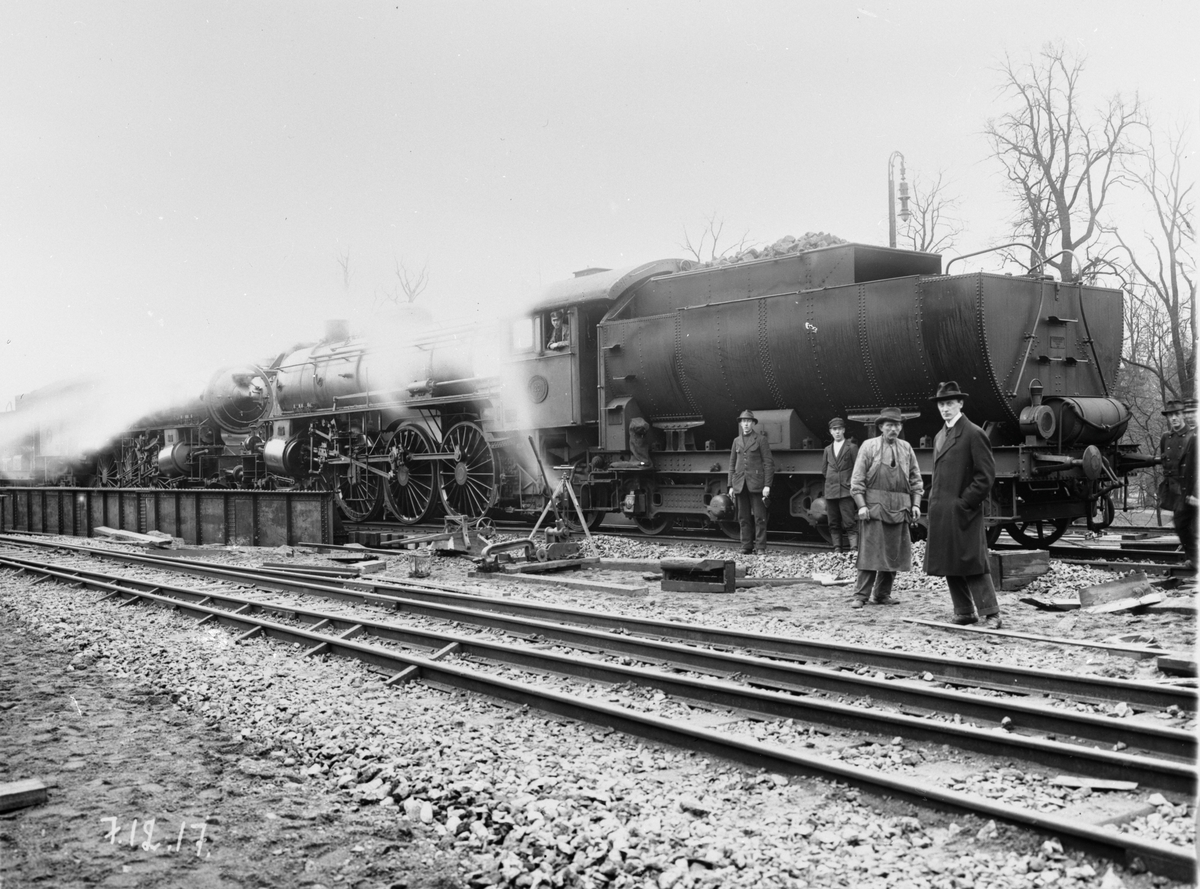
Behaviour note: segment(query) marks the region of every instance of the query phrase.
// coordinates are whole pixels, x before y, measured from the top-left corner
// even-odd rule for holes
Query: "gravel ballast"
[[[288,885],[628,886],[632,887],[771,886],[1140,886],[1176,884],[1061,848],[1056,840],[975,819],[949,817],[825,782],[775,775],[420,683],[394,688],[360,664],[326,657],[302,658],[297,647],[260,639],[234,645],[234,633],[159,609],[97,604],[98,594],[6,573],[0,580],[4,635],[39,641],[47,660],[61,659],[64,682],[83,678],[142,703],[130,719],[176,714],[210,728],[227,748],[240,779],[310,800],[331,821],[363,819],[413,853],[405,859],[391,854],[388,873],[373,873],[367,847],[334,873],[303,852],[305,829],[290,835],[275,860]],[[814,588],[830,605],[809,617],[802,594],[785,587],[744,590],[718,601],[700,596],[601,597],[521,585],[501,577],[470,580],[466,560],[436,559],[433,578],[541,601],[791,635],[906,648],[935,640],[938,653],[979,652],[979,658],[1047,667],[1045,651],[900,627],[896,618],[904,605],[854,619],[844,605],[847,588]],[[968,754],[944,753],[947,786],[1049,812],[1072,802],[1070,794],[1033,769],[979,767]],[[1146,792],[1144,811],[1127,823],[1162,840],[1193,843],[1194,809]],[[751,576],[808,576],[818,570],[848,576],[848,557],[769,555],[750,560]],[[843,746],[838,756],[857,765],[901,769],[914,765],[906,744],[868,741]],[[1072,650],[1062,654],[1064,668],[1143,679],[1152,665]],[[205,865],[211,885],[284,885],[254,882],[237,856],[218,843]],[[742,730],[790,746],[804,746],[812,734],[782,723],[747,721]],[[15,880],[13,839],[19,835],[21,813],[0,820],[0,875]],[[622,557],[694,556],[698,551],[600,539]],[[1194,628],[1139,621],[1139,630],[1185,644]],[[916,598],[932,579],[903,574],[896,588]],[[250,563],[280,555],[242,549],[220,557]],[[0,782],[25,777],[20,753],[8,760]],[[233,830],[214,800],[214,835]],[[930,597],[919,616],[936,617],[947,605]],[[397,558],[385,576],[403,579],[408,559]],[[1074,615],[1074,626],[1095,638],[1090,616]],[[1128,629],[1128,619],[1108,618],[1102,629]],[[58,763],[57,787],[73,780]],[[1067,626],[1061,614],[1038,628]],[[48,719],[70,719],[69,704]],[[1000,600],[1010,612],[1016,597],[1006,593]],[[295,555],[297,561],[323,562],[317,555]],[[20,701],[0,718],[19,716]]]

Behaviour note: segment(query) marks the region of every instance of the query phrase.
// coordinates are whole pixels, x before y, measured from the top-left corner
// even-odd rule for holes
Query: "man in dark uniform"
[[[731,498],[736,497],[742,552],[748,554],[755,551],[762,553],[766,551],[767,531],[767,508],[774,469],[773,459],[766,435],[756,430],[757,421],[752,412],[745,409],[738,418],[739,433],[731,448],[728,477],[728,493]]]
[[[987,628],[1000,629],[1002,624],[995,588],[988,569],[984,505],[988,501],[995,477],[994,457],[986,433],[967,419],[962,410],[967,393],[961,391],[956,381],[940,383],[934,399],[945,424],[935,437],[932,477],[928,506],[928,537],[924,566],[926,574],[945,577],[953,605],[955,624],[973,624],[982,616]]]
[[[844,552],[844,544],[852,551],[857,550],[857,529],[856,508],[850,490],[851,477],[859,449],[855,443],[845,438],[846,424],[842,418],[835,417],[828,425],[834,442],[824,448],[822,470],[825,481],[824,494],[831,541],[835,553]]]
[[[1173,512],[1173,523],[1180,540],[1180,544],[1192,564],[1196,564],[1196,520],[1197,510],[1195,465],[1197,448],[1195,429],[1188,419],[1194,419],[1194,406],[1190,418],[1186,406],[1176,400],[1170,400],[1165,404],[1162,412],[1170,428],[1161,437],[1159,447],[1164,476],[1159,486],[1159,507]]]
[[[548,349],[557,351],[569,349],[569,330],[564,310],[554,310],[550,317],[552,328],[551,337],[547,345]]]

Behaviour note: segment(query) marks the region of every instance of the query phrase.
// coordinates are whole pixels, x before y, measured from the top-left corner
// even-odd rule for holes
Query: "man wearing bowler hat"
[[[822,470],[825,481],[824,495],[831,541],[834,553],[841,553],[846,546],[852,551],[857,550],[856,508],[850,491],[850,482],[859,446],[846,438],[846,423],[841,417],[835,417],[829,423],[829,430],[834,442],[824,448]]]
[[[923,482],[913,447],[899,437],[904,417],[898,408],[890,407],[883,410],[877,420],[880,431],[879,437],[866,440],[860,447],[851,477],[851,494],[858,508],[859,529],[857,566],[858,576],[851,608],[861,608],[868,604],[887,605],[899,603],[890,596],[896,571],[910,571],[912,567],[912,548],[909,524],[919,519]]]
[[[728,475],[728,493],[731,498],[736,497],[742,552],[747,554],[754,552],[765,553],[767,543],[767,508],[774,471],[773,458],[766,435],[756,430],[757,420],[751,411],[745,410],[738,417],[739,433],[732,444]]]
[[[967,393],[960,390],[956,381],[940,382],[934,398],[945,424],[935,437],[932,477],[929,495],[928,534],[924,567],[927,575],[946,577],[954,611],[953,622],[964,625],[976,623],[982,616],[986,627],[998,630],[1002,625],[995,588],[988,569],[984,504],[988,501],[995,477],[995,465],[990,443],[985,432],[966,418],[962,410]]]
[[[1194,415],[1194,402],[1185,405],[1177,400],[1168,400],[1161,411],[1170,428],[1160,438],[1160,457],[1164,475],[1158,491],[1159,507],[1172,512],[1174,526],[1188,560],[1194,565],[1196,561],[1196,520],[1197,510],[1196,487],[1196,463],[1197,447],[1195,430],[1188,421],[1190,412]]]

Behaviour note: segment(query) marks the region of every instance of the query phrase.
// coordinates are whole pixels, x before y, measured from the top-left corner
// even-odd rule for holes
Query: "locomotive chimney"
[[[349,338],[349,322],[345,319],[333,319],[325,321],[325,327],[324,342],[330,342]]]

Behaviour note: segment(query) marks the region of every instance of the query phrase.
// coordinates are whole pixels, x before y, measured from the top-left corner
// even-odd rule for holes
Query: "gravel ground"
[[[50,808],[66,805],[75,828],[47,847],[43,806],[0,817],[0,881],[3,885],[390,886],[616,886],[620,887],[817,886],[921,887],[1154,886],[1178,884],[1060,848],[1058,841],[967,818],[952,818],[829,783],[787,778],[417,683],[391,689],[362,665],[325,658],[299,659],[293,647],[260,639],[235,646],[232,633],[163,610],[96,604],[96,594],[6,574],[0,577],[4,652],[23,646],[37,667],[11,655],[0,690],[0,717],[17,753],[0,764],[0,782],[36,775],[52,782]],[[608,572],[588,576],[650,587],[649,596],[617,596],[533,587],[501,577],[469,579],[467,559],[438,558],[432,578],[511,596],[622,613],[1160,682],[1153,660],[1119,658],[1086,648],[990,639],[982,634],[944,632],[906,623],[900,617],[943,618],[949,601],[940,582],[915,573],[897,578],[901,607],[849,610],[849,588],[805,583],[740,590],[733,596],[664,593],[636,574]],[[1040,772],[944,751],[936,761],[902,743],[864,738],[830,747],[827,735],[785,723],[743,720],[729,728],[789,746],[812,748],[858,765],[914,774],[962,790],[1049,812],[1125,815],[1123,829],[1194,846],[1195,806],[1147,791],[1119,798],[1058,787]],[[1181,615],[1088,615],[1037,612],[1002,593],[1007,629],[1093,640],[1134,633],[1178,651],[1192,651],[1195,620]],[[195,776],[166,755],[154,758],[154,780],[128,779],[134,789],[120,811],[89,797],[102,791],[131,741],[118,731],[150,730],[166,746],[192,744],[221,769]],[[209,825],[208,856],[198,863],[110,841],[108,817],[177,824],[187,803],[159,798],[184,791],[192,821]],[[750,576],[807,577],[816,572],[852,577],[850,557],[770,554],[747,561]],[[705,545],[670,547],[600,537],[601,555],[625,558],[709,556]],[[1054,570],[1026,591],[1057,595],[1114,575],[1055,563]],[[212,553],[223,560],[331,563],[320,555],[239,549]],[[688,708],[648,693],[643,704],[659,713],[685,714]],[[384,577],[405,579],[408,560],[395,557]],[[79,860],[89,862],[85,881],[72,883]],[[1192,725],[1170,713],[1167,724]]]

